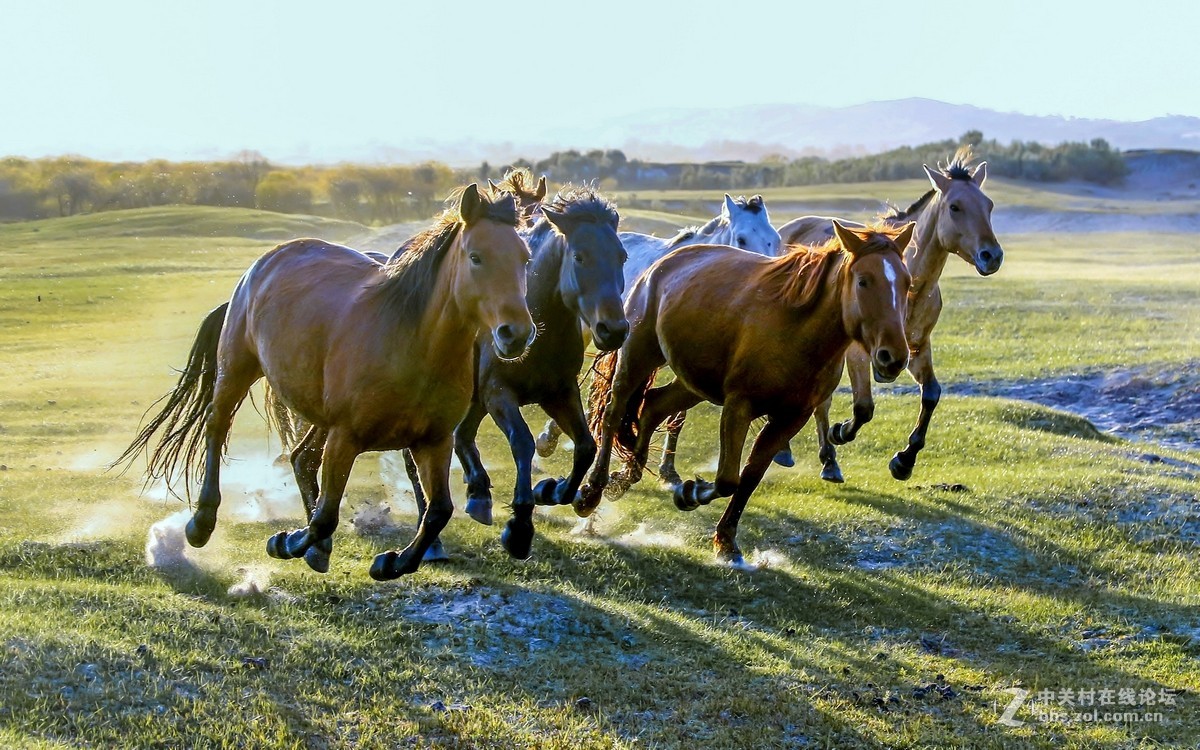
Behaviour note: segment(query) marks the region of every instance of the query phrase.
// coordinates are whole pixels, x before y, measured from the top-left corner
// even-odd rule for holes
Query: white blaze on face
[[[891,286],[893,307],[898,310],[898,276],[892,263],[885,261],[883,267],[885,277]]]

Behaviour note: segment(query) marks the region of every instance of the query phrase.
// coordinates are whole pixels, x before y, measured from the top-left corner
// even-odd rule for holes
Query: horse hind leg
[[[317,506],[308,525],[290,533],[281,531],[267,541],[267,551],[270,556],[280,559],[291,559],[303,556],[312,569],[321,573],[327,572],[332,548],[332,536],[338,524],[340,505],[353,464],[360,451],[355,443],[342,430],[330,429],[322,457],[320,494]]]
[[[219,484],[221,459],[235,413],[247,395],[251,387],[262,375],[258,362],[248,350],[242,350],[227,358],[214,387],[213,398],[205,424],[205,454],[204,477],[193,515],[185,527],[185,536],[192,547],[202,547],[207,544],[215,528],[221,497]]]
[[[427,494],[428,505],[420,521],[416,535],[410,544],[402,551],[389,550],[376,556],[369,571],[374,580],[390,580],[416,571],[433,540],[437,538],[451,517],[453,509],[449,487],[449,467],[453,446],[452,439],[448,437],[438,443],[412,448],[412,456],[418,470],[420,484]]]
[[[410,449],[403,449],[402,454],[406,472],[413,489],[415,503],[418,511],[418,522],[425,517],[427,504],[424,492],[421,486],[419,471]],[[451,559],[445,550],[439,535],[430,545],[423,557],[423,562],[443,562]]]
[[[652,388],[647,392],[638,423],[638,439],[633,452],[633,458],[620,473],[614,474],[610,481],[611,495],[615,498],[640,480],[645,466],[648,460],[652,439],[659,426],[669,418],[679,417],[702,400],[676,378],[664,386]]]
[[[464,479],[467,484],[467,499],[465,509],[466,514],[479,523],[489,526],[493,524],[493,500],[491,494],[491,481],[476,444],[476,439],[479,427],[487,411],[481,402],[473,398],[467,412],[454,431],[454,448],[464,472]]]
[[[910,365],[910,371],[921,387],[921,407],[916,426],[911,434],[906,448],[896,453],[889,464],[889,471],[895,479],[903,481],[910,478],[914,469],[918,453],[925,447],[927,432],[934,412],[940,400],[941,387],[934,374],[931,357],[928,347],[924,347],[921,354]]]
[[[836,458],[836,447],[829,441],[829,413],[832,401],[832,397],[818,405],[814,413],[814,420],[816,428],[819,451],[819,459],[822,463],[821,478],[826,481],[833,483],[844,483],[844,478]]]
[[[675,464],[675,460],[679,438],[687,413],[680,413],[673,418],[667,429],[660,464],[658,470],[658,475],[662,483],[668,487],[673,487],[681,484],[683,480],[678,473]]]

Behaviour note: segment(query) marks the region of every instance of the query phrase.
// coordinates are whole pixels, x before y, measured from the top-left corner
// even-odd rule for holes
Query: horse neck
[[[942,196],[936,193],[933,198],[922,208],[916,220],[915,242],[904,250],[905,262],[911,276],[910,299],[915,300],[914,307],[920,304],[920,300],[926,298],[928,291],[937,284],[950,253],[938,240],[937,224]]]
[[[559,232],[551,231],[545,240],[534,250],[527,277],[527,287],[526,298],[531,315],[539,326],[557,326],[562,321],[570,321],[572,326],[577,327],[572,318],[577,314],[563,297],[559,282],[567,247],[567,240]]]
[[[433,375],[440,377],[443,370],[456,371],[462,369],[462,363],[470,358],[471,349],[474,343],[477,325],[460,307],[454,294],[458,274],[464,271],[457,259],[460,254],[461,230],[442,262],[429,301],[421,318],[417,334],[409,339],[412,362],[418,362]]]
[[[695,239],[695,244],[723,244],[727,245],[731,244],[732,236],[732,223],[722,217],[718,217],[697,231]]]
[[[812,335],[797,335],[792,338],[796,345],[802,347],[816,346],[818,358],[833,358],[850,345],[850,336],[846,331],[842,293],[844,288],[842,277],[849,260],[844,252],[830,259],[827,265],[813,270],[822,273],[814,301],[800,308],[799,313],[803,320],[803,325]],[[770,272],[778,279],[794,280],[796,271],[803,262],[805,253],[793,253],[781,257],[773,262],[778,265]],[[796,303],[786,291],[779,295],[779,303],[795,309]]]

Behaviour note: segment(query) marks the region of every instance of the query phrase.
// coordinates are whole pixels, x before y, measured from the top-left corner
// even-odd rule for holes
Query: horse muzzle
[[[985,277],[996,273],[1000,268],[1003,262],[1004,254],[1002,248],[998,245],[994,245],[981,249],[977,254],[975,260],[975,266],[978,274]]]
[[[619,349],[627,338],[630,328],[628,321],[623,318],[615,320],[602,320],[592,326],[593,339],[597,347],[602,351],[613,351]]]
[[[502,324],[492,329],[493,344],[498,354],[505,359],[516,359],[522,356],[533,342],[535,335],[535,329],[529,325]]]
[[[890,349],[881,347],[872,355],[872,373],[875,381],[881,383],[890,383],[896,380],[907,366],[907,351],[903,356],[897,357]]]

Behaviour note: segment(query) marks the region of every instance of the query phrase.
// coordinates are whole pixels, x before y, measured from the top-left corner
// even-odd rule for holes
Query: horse
[[[205,546],[215,528],[220,500],[219,480],[221,456],[236,411],[255,382],[265,377],[278,398],[312,425],[292,455],[309,525],[270,537],[266,551],[280,560],[301,557],[317,572],[327,572],[341,500],[355,459],[365,451],[411,448],[430,506],[408,548],[378,554],[369,571],[373,578],[386,581],[417,570],[425,552],[454,512],[448,486],[453,430],[467,410],[472,390],[471,363],[478,331],[486,329],[499,356],[515,359],[524,353],[536,335],[524,298],[529,250],[516,231],[520,216],[512,194],[480,191],[474,183],[452,197],[439,219],[383,265],[352,249],[315,239],[292,240],[265,253],[243,274],[229,301],[207,315],[197,334],[185,369],[163,408],[138,434],[117,463],[146,452],[156,431],[164,435],[150,454],[146,475],[170,482],[181,473],[189,488],[200,444],[204,442],[203,484],[185,535],[192,546]]]
[[[912,238],[913,224],[895,233],[850,230],[835,223],[835,240],[823,249],[799,250],[778,258],[768,258],[723,246],[702,245],[665,256],[638,278],[624,310],[632,326],[625,344],[615,353],[598,356],[591,395],[592,427],[600,448],[597,459],[573,506],[578,516],[590,517],[610,480],[609,466],[614,445],[625,460],[625,484],[639,481],[648,455],[651,435],[663,420],[706,400],[722,406],[719,465],[715,484],[700,479],[677,483],[672,490],[676,507],[688,511],[722,497],[732,497],[712,538],[719,558],[736,566],[745,564],[735,539],[740,516],[776,452],[806,423],[816,406],[829,397],[841,377],[845,352],[853,340],[870,350],[872,368],[880,381],[893,381],[909,362],[904,323],[910,280],[900,249]],[[739,476],[738,467],[750,423],[761,416],[767,419]],[[675,378],[663,386],[653,387],[655,373],[668,364]]]
[[[466,514],[484,525],[492,525],[491,482],[476,445],[476,435],[483,418],[490,415],[508,439],[517,470],[512,516],[501,535],[502,544],[512,557],[525,560],[531,552],[533,506],[571,504],[596,452],[582,403],[578,378],[587,344],[580,328],[583,321],[600,351],[613,351],[623,343],[629,327],[622,308],[624,249],[617,233],[619,218],[614,205],[589,188],[568,188],[540,207],[541,217],[526,237],[532,253],[526,301],[538,331],[536,339],[520,360],[501,359],[482,341],[476,350],[475,387],[468,412],[455,431],[455,447],[467,485]],[[535,449],[533,436],[519,409],[527,404],[539,404],[566,432],[575,443],[572,472],[568,478],[547,478],[532,486],[531,469]],[[439,540],[430,547],[427,559],[446,559]],[[417,490],[418,510],[424,513],[424,498]]]
[[[702,244],[728,245],[765,256],[778,256],[784,247],[779,234],[771,225],[768,211],[761,195],[755,195],[748,199],[740,196],[736,199],[725,193],[720,214],[701,226],[684,228],[671,238],[662,238],[635,232],[621,232],[619,236],[630,257],[624,266],[625,288],[631,290],[635,280],[653,263],[668,253],[680,248]],[[554,452],[562,432],[552,420],[538,437],[535,447],[539,456],[547,457]],[[673,456],[678,427],[674,425],[666,440]]]
[[[971,150],[961,148],[946,167],[935,170],[923,165],[932,188],[902,212],[896,208],[881,220],[892,227],[915,220],[916,228],[912,245],[905,249],[905,261],[913,280],[906,324],[910,354],[908,370],[921,389],[921,406],[916,425],[905,448],[894,455],[889,464],[890,473],[898,480],[910,479],[918,454],[925,445],[928,428],[942,391],[933,368],[931,336],[943,306],[938,280],[950,255],[956,255],[971,265],[981,277],[998,272],[1005,256],[990,224],[994,202],[981,191],[987,174],[986,161],[970,169]],[[847,355],[847,367],[853,391],[853,418],[829,427],[830,399],[817,406],[814,419],[818,440],[822,479],[839,484],[845,480],[836,460],[836,446],[852,441],[861,427],[872,419],[874,410],[866,353],[858,345],[852,345]],[[834,218],[809,216],[790,221],[779,230],[786,243],[816,244],[832,237]],[[843,220],[842,226],[859,226]]]

